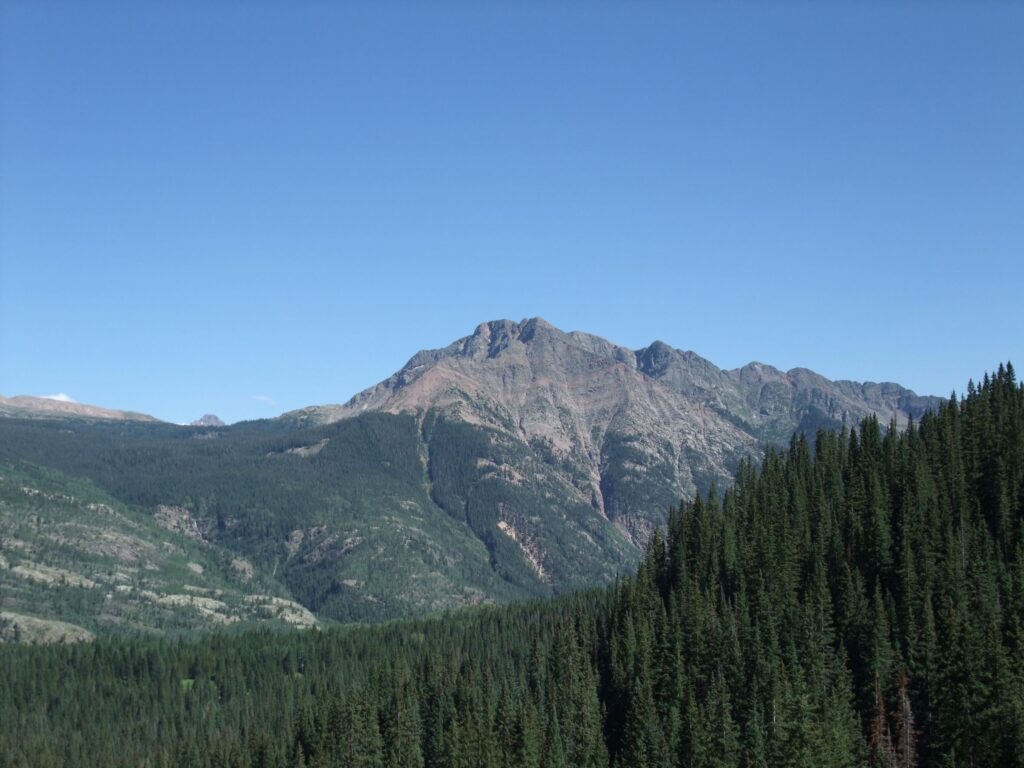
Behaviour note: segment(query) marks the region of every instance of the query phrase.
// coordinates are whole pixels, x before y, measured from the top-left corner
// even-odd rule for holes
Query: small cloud
[[[42,399],[46,399],[51,400],[68,403],[76,403],[76,401],[66,393],[58,393],[58,394],[42,396]]]
[[[276,401],[272,397],[265,395],[253,395],[252,399],[262,403],[268,406],[276,407]]]

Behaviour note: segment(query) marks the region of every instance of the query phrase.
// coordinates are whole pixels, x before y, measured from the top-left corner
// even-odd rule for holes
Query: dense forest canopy
[[[71,647],[0,648],[0,763],[16,766],[312,766],[558,768],[565,766],[637,767],[844,766],[1024,766],[1024,392],[1009,364],[901,432],[869,418],[857,430],[821,431],[813,443],[798,435],[786,451],[769,451],[759,465],[746,462],[725,494],[712,491],[672,510],[666,532],[655,534],[637,573],[607,590],[500,608],[477,609],[423,621],[295,633],[263,632],[185,642],[109,639]]]

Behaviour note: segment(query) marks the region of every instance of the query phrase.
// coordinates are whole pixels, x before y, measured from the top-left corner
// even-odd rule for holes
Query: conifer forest
[[[134,766],[436,768],[671,768],[821,767],[936,768],[1024,765],[1024,390],[1007,364],[901,431],[870,418],[854,429],[793,436],[788,447],[742,465],[732,486],[682,502],[652,537],[638,570],[611,586],[550,599],[455,611],[425,619],[300,631],[252,631],[173,639],[113,637],[72,645],[0,646],[0,765],[21,767]]]

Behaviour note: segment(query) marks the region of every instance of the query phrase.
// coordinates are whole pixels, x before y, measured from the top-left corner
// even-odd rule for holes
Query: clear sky
[[[565,330],[585,330],[635,348],[659,339],[732,368],[755,359],[785,369],[803,365],[833,378],[898,381],[923,393],[944,394],[1009,358],[1024,369],[1024,4],[938,4],[430,3],[50,3],[1,1],[0,6],[0,394],[53,394],[184,422],[211,411],[232,422],[312,404],[340,401],[392,373],[420,348],[443,346],[488,319],[541,316]]]

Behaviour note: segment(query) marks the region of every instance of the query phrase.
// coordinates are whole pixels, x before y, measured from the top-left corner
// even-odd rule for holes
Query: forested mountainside
[[[90,638],[97,632],[137,633],[143,630],[177,634],[218,627],[244,628],[267,622],[311,626],[318,620],[305,608],[291,600],[280,584],[253,568],[248,560],[223,548],[207,544],[181,507],[161,507],[153,514],[139,513],[89,482],[23,462],[5,463],[0,459],[0,642],[55,642]]]
[[[567,766],[886,766],[1024,766],[1024,390],[1008,365],[900,432],[869,417],[855,430],[821,431],[813,441],[796,435],[786,451],[769,451],[760,465],[744,462],[731,489],[700,495],[671,513],[666,532],[654,535],[635,574],[606,590],[512,606],[474,609],[426,621],[286,634],[262,632],[190,642],[104,640],[72,646],[0,647],[0,758],[15,766],[139,765],[252,766],[473,766],[548,768]]]
[[[296,601],[322,618],[345,621],[385,619],[608,583],[635,565],[638,554],[612,523],[565,497],[564,486],[536,467],[528,482],[502,489],[492,476],[506,466],[534,467],[523,445],[495,440],[469,426],[432,418],[419,423],[411,415],[371,414],[334,424],[300,429],[276,420],[215,429],[121,423],[0,420],[0,475],[10,479],[10,492],[0,500],[0,576],[23,589],[0,595],[4,611],[76,622],[93,632],[120,632],[124,627],[105,612],[84,610],[122,596],[116,589],[141,574],[154,581],[168,545],[203,554],[189,556],[206,569],[204,558],[239,566],[225,571],[242,598],[264,593]],[[98,561],[90,539],[118,537],[117,518],[91,513],[87,506],[96,497],[134,523],[133,535],[148,545],[112,551]],[[198,578],[168,578],[161,593],[182,603],[196,588],[209,587]],[[550,550],[542,562],[531,559],[535,538],[517,538],[522,518],[543,535]],[[57,566],[71,575],[51,583],[25,582],[24,573]],[[88,536],[69,536],[36,519],[85,526]],[[195,626],[210,617],[184,601],[179,613],[192,612]],[[62,505],[48,503],[40,519],[37,511],[43,500],[62,495],[75,497]],[[68,600],[84,607],[71,619],[64,608]],[[68,482],[82,489],[78,494],[60,490]],[[168,632],[168,624],[149,622],[153,628]]]
[[[14,398],[0,402],[0,585],[0,609],[26,629],[37,620],[70,622],[86,633],[109,633],[147,628],[170,634],[278,615],[266,608],[241,610],[272,597],[286,619],[353,621],[409,617],[462,606],[555,594],[611,582],[635,568],[647,538],[681,497],[728,484],[740,463],[796,431],[812,434],[819,426],[840,427],[872,414],[901,426],[937,402],[896,386],[831,382],[802,368],[785,373],[758,364],[726,372],[697,356],[657,343],[635,352],[583,333],[564,333],[536,319],[487,323],[446,349],[418,353],[399,373],[340,407],[321,407],[228,427],[213,422],[181,427],[132,414],[37,398]],[[97,514],[96,503],[117,513]]]

